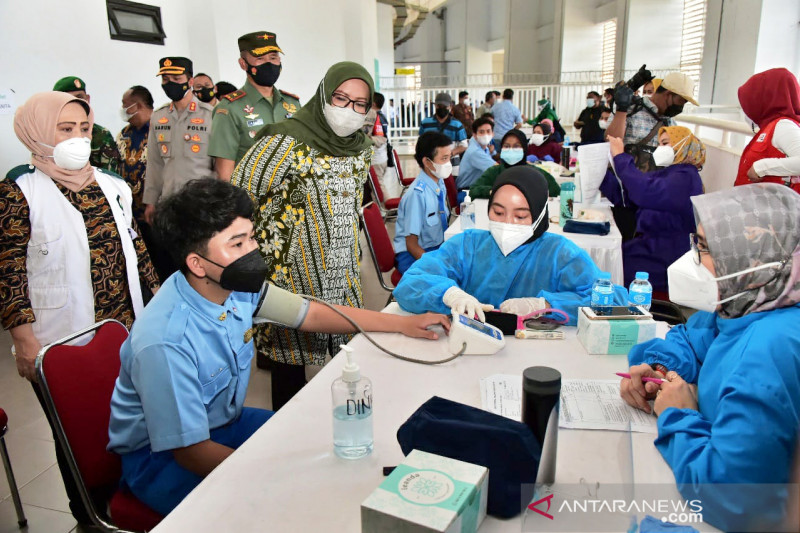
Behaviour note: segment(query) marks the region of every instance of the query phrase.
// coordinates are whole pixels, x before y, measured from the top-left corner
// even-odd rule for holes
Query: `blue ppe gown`
[[[521,245],[507,256],[503,255],[490,232],[483,230],[467,230],[444,242],[439,249],[425,254],[406,271],[393,294],[402,308],[415,314],[430,311],[449,314],[450,310],[442,301],[443,294],[451,287],[457,286],[483,303],[491,304],[498,308],[501,303],[509,298],[542,297],[553,307],[565,311],[570,317],[569,325],[576,325],[578,307],[590,305],[592,286],[600,272],[588,254],[567,238],[547,232],[531,243]],[[614,305],[624,305],[627,300],[627,290],[615,285]]]
[[[739,318],[725,319],[714,313],[696,312],[684,326],[673,327],[663,340],[657,339],[635,346],[629,354],[630,365],[659,363],[676,372],[686,381],[697,385],[698,410],[669,407],[658,417],[658,437],[654,443],[673,471],[678,488],[685,499],[702,501],[703,521],[725,531],[772,531],[780,520],[787,495],[785,484],[789,479],[800,423],[800,305],[749,314]]]

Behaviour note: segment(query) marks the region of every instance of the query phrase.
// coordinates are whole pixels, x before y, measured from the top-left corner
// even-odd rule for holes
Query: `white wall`
[[[598,0],[565,0],[563,40],[561,67],[561,72],[588,71],[600,71],[602,66],[602,50],[603,28],[601,23],[597,23],[595,14],[598,4]]]
[[[629,4],[624,70],[636,70],[644,63],[651,69],[672,69],[680,66],[680,54],[683,12],[683,0],[633,0]]]
[[[554,0],[546,2],[531,2],[527,0],[509,0],[507,18],[509,27],[505,58],[505,73],[539,73],[555,75],[559,72],[561,64],[562,20],[563,0]]]
[[[800,73],[800,3],[796,0],[763,0],[761,15],[758,46],[756,53],[754,72],[761,72],[770,68],[781,67]]]
[[[378,46],[377,57],[379,61],[380,77],[389,77],[394,75],[393,15],[394,11],[393,7],[385,4],[377,4],[377,42]]]
[[[395,49],[395,63],[403,61],[440,61],[444,59],[444,50],[442,40],[442,23],[433,13],[429,13],[418,29],[415,36]],[[447,73],[444,67],[444,63],[426,63],[421,65],[422,76],[441,76]],[[408,67],[408,64],[398,64],[397,67]]]
[[[378,57],[378,13],[374,0],[295,0],[289,10],[284,2],[276,0],[138,0],[153,5],[160,5],[166,38],[164,46],[110,40],[105,0],[81,0],[79,8],[64,0],[38,0],[31,2],[14,2],[3,0],[0,31],[7,48],[0,55],[0,87],[14,89],[17,104],[24,103],[32,93],[50,90],[57,79],[69,75],[78,75],[86,82],[97,122],[116,134],[124,124],[118,116],[121,96],[133,84],[145,85],[152,92],[157,106],[167,101],[156,76],[159,58],[169,55],[187,56],[193,60],[195,72],[205,71],[216,80],[224,79],[240,87],[245,77],[237,62],[239,56],[237,38],[244,33],[265,30],[276,32],[279,46],[285,51],[279,87],[299,95],[304,103],[312,96],[328,67],[338,61],[351,60],[361,62],[370,73],[374,72],[374,58]],[[29,161],[30,155],[13,133],[13,115],[0,115],[0,178],[11,167]],[[384,31],[392,32],[383,20]]]

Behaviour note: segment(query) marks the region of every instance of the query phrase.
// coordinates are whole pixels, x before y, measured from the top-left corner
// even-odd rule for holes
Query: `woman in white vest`
[[[132,216],[132,196],[129,186],[116,174],[92,167],[89,162],[93,114],[88,103],[63,92],[37,93],[16,111],[14,122],[15,134],[32,154],[31,163],[11,170],[0,184],[0,293],[2,297],[2,326],[11,332],[19,375],[31,381],[40,400],[34,368],[35,357],[42,346],[103,319],[113,318],[130,327],[143,306],[142,290],[155,291],[158,287],[158,279]],[[62,468],[73,513],[80,523],[88,520],[77,492],[71,492],[69,470]]]

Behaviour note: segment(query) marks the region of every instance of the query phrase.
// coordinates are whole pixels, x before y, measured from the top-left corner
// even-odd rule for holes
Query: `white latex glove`
[[[530,297],[526,298],[514,298],[506,300],[500,304],[500,311],[506,313],[512,313],[520,316],[524,316],[539,310],[546,309],[548,305],[545,299],[540,297]]]
[[[445,292],[442,299],[444,304],[452,309],[451,310],[459,314],[465,314],[472,319],[476,314],[481,322],[485,322],[485,316],[484,311],[489,311],[494,309],[494,305],[481,303],[474,297],[454,285]]]

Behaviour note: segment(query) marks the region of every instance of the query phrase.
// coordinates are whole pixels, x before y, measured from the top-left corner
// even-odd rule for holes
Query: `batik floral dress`
[[[280,134],[259,139],[239,163],[232,177],[232,183],[248,191],[256,204],[254,219],[256,238],[268,265],[270,282],[295,293],[307,294],[332,303],[355,307],[364,307],[360,274],[359,233],[359,212],[372,155],[371,146],[354,156],[337,157],[325,154],[287,135]],[[336,353],[338,345],[348,342],[350,336],[307,333],[275,325],[258,325],[255,336],[256,349],[276,361],[290,364],[322,365],[328,352]]]

